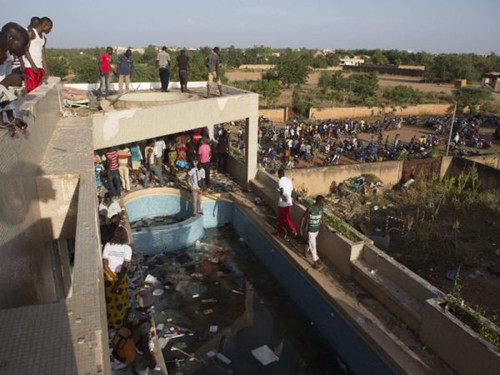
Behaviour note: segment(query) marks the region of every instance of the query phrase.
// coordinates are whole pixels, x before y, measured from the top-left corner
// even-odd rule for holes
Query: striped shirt
[[[113,151],[109,151],[106,153],[106,157],[108,161],[108,169],[112,171],[118,169],[118,154],[116,150],[111,150]]]
[[[119,166],[128,166],[129,160],[129,158],[131,154],[130,150],[127,148],[118,151],[118,162]]]

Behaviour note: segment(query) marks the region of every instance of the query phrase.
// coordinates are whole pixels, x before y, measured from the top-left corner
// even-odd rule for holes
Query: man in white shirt
[[[161,92],[168,92],[170,73],[169,69],[170,63],[170,56],[167,52],[167,47],[163,46],[160,52],[158,53],[156,62],[158,68],[161,84]]]
[[[166,145],[165,141],[161,138],[160,138],[155,141],[155,148],[154,152],[155,156],[155,161],[158,168],[162,173],[163,171],[163,166],[164,154],[166,149]]]
[[[192,193],[193,215],[202,214],[201,207],[201,197],[200,190],[205,190],[205,171],[196,160],[193,164],[193,168],[188,172],[186,176],[186,180],[188,184],[191,189]]]
[[[293,204],[292,199],[293,185],[291,180],[286,177],[283,169],[279,169],[278,172],[279,181],[278,184],[279,191],[278,214],[278,226],[276,235],[279,237],[282,230],[285,222],[287,223],[294,236],[296,236],[297,232],[292,221],[290,216],[291,208]]]
[[[108,223],[113,216],[117,214],[121,216],[122,209],[118,202],[112,200],[112,194],[108,192],[107,192],[104,197],[103,201],[100,204],[98,210],[100,215],[101,214],[106,215]]]
[[[145,149],[146,173],[143,182],[144,187],[148,189],[151,172],[159,178],[160,187],[164,185],[163,177],[163,171],[158,167],[156,153],[156,143],[154,140],[150,140],[148,144]]]

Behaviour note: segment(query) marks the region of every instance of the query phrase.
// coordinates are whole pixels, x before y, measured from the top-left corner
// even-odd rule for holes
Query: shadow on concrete
[[[39,208],[37,203],[39,199],[36,182],[36,177],[44,175],[44,170],[38,165],[27,162],[21,162],[9,171],[0,171],[0,223],[4,223],[12,225],[17,225],[25,222],[28,216],[32,216],[34,219],[39,217]],[[55,199],[55,192],[49,184],[45,190],[42,201],[46,201]],[[10,231],[16,231],[10,227]]]

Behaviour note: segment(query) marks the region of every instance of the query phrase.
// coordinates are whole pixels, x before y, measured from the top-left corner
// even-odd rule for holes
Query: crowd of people
[[[167,180],[178,182],[180,172],[190,172],[195,165],[204,170],[204,186],[209,187],[211,182],[211,175],[214,168],[219,172],[223,173],[227,171],[227,161],[229,153],[229,131],[221,127],[216,130],[215,138],[218,144],[213,145],[208,136],[208,130],[203,128],[192,131],[107,149],[94,152],[94,162],[96,181],[99,190],[106,190],[114,197],[120,197],[123,192],[128,192],[133,188],[147,188],[151,186],[165,186]]]
[[[0,109],[2,117],[0,123],[0,128],[7,129],[13,137],[17,131],[24,133],[28,125],[20,116],[18,102],[18,95],[22,95],[22,92],[29,93],[48,80],[48,71],[46,62],[45,49],[47,40],[46,35],[52,31],[53,23],[49,17],[32,17],[28,26],[24,27],[12,22],[5,24],[0,31]]]
[[[113,47],[107,47],[105,51],[100,54],[98,58],[99,78],[99,85],[98,94],[106,96],[110,95],[110,73],[113,73],[118,79],[118,94],[130,91],[130,84],[134,69],[134,63],[132,55],[132,51],[130,48],[118,56],[118,58],[115,71],[112,69],[111,58],[114,52]],[[214,47],[212,51],[206,56],[205,63],[207,70],[207,98],[210,97],[211,86],[214,82],[217,86],[220,96],[223,96],[221,79],[219,69],[220,66],[219,47]],[[166,46],[163,46],[156,56],[156,67],[158,70],[161,92],[169,92],[171,67],[171,58]],[[190,66],[190,60],[184,48],[177,57],[176,62],[179,77],[179,81],[181,92],[188,92],[188,81]],[[123,89],[125,85],[125,92]]]
[[[446,126],[451,121],[448,116],[441,117],[430,117],[420,120],[420,126],[434,129],[427,134],[417,133],[408,141],[404,142],[397,131],[407,125],[419,125],[417,117],[404,118],[400,117],[392,117],[370,122],[363,120],[336,120],[303,122],[294,120],[279,128],[275,123],[261,118],[258,136],[260,148],[258,159],[261,166],[274,174],[279,168],[290,169],[297,167],[302,161],[304,166],[324,166],[335,165],[346,161],[355,162],[377,162],[389,160],[400,160],[430,157],[430,151],[442,142]],[[488,148],[492,143],[482,138],[477,125],[482,120],[475,115],[455,120],[454,130],[455,136],[451,145],[452,152],[459,153],[467,153],[459,146],[467,146],[475,148]]]

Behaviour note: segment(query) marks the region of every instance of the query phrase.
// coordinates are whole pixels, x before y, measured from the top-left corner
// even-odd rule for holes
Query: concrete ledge
[[[423,304],[428,298],[444,297],[444,293],[427,281],[410,270],[383,251],[379,249],[375,246],[367,243],[363,248],[362,255],[363,260],[378,272],[384,274],[385,277],[405,290],[408,294],[412,296]]]
[[[467,375],[490,374],[498,374],[500,367],[500,351],[492,345],[484,340],[479,335],[442,307],[444,300],[439,298],[426,300],[422,322],[419,335],[423,341],[460,374]]]
[[[314,196],[319,194],[326,195],[330,193],[330,187],[333,181],[338,185],[345,180],[352,177],[357,177],[364,174],[372,174],[379,178],[385,185],[383,190],[400,182],[402,176],[404,161],[385,161],[387,162],[367,163],[357,163],[353,164],[311,168],[299,168],[286,171],[286,175],[293,181],[295,188],[306,187],[309,195]]]
[[[365,243],[372,243],[372,241],[346,224],[344,225],[359,236],[364,240],[359,242],[353,242],[346,238],[341,234],[337,232],[329,226],[322,225],[323,230],[320,230],[317,240],[318,250],[320,257],[324,257],[330,261],[339,271],[344,277],[350,277],[352,271],[351,260],[358,258],[362,248]],[[263,198],[266,203],[269,207],[275,207],[278,200],[277,179],[270,175],[266,172],[259,169],[257,175],[256,179],[251,181],[251,187],[255,190],[256,194]],[[306,208],[300,204],[295,203],[292,208],[291,215],[292,220],[297,229],[299,227],[301,218]]]

